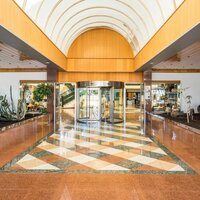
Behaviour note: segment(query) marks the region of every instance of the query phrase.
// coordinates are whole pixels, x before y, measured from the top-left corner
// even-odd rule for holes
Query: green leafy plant
[[[46,98],[52,96],[53,92],[53,88],[52,84],[44,83],[40,83],[42,84],[39,84],[33,92],[33,100],[37,102],[41,102],[42,101]]]

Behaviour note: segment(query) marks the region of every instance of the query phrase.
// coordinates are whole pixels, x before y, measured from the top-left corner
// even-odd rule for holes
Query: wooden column
[[[152,100],[151,96],[152,80],[152,70],[148,70],[143,72],[144,84],[144,95],[145,99],[144,103],[145,113],[145,133],[150,134],[151,130],[151,115],[147,114],[150,113],[152,110]]]
[[[48,66],[47,69],[47,82],[53,82],[53,83],[58,81],[58,69],[54,68],[50,66]],[[49,114],[50,112],[51,116],[55,116],[54,115],[54,95],[52,95],[52,96],[48,98],[47,103],[47,110]],[[53,121],[53,117],[51,118]]]

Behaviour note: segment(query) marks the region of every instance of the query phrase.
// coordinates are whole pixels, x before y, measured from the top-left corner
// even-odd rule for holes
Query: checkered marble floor
[[[152,173],[156,174],[183,173],[194,173],[194,171],[176,156],[163,146],[156,141],[155,139],[141,135],[140,131],[140,127],[138,123],[131,123],[112,125],[91,123],[93,124],[72,124],[64,125],[56,132],[50,135],[46,138],[40,141],[29,150],[20,155],[15,159],[6,165],[2,170],[17,172],[54,172],[77,173]]]

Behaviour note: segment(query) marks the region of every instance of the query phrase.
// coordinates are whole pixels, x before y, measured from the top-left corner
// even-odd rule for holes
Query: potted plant
[[[53,88],[52,84],[46,83],[42,83],[38,85],[37,85],[36,89],[33,92],[33,100],[36,102],[40,103],[44,101],[47,101],[47,98],[52,96],[53,92]],[[40,112],[44,113],[45,110],[46,113],[46,108],[44,109],[44,106],[43,107],[42,105],[38,107],[42,109],[41,110],[39,109]]]

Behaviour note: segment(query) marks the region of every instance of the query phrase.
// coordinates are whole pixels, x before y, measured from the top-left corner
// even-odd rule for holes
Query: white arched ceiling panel
[[[98,21],[98,17],[104,17],[105,22],[109,21],[114,23],[118,23],[118,25],[125,29],[126,29],[130,30],[128,31],[131,37],[132,34],[129,32],[131,31],[131,27],[133,28],[134,26],[133,32],[138,38],[139,41],[142,46],[146,40],[147,42],[148,38],[147,37],[145,38],[146,35],[141,32],[138,29],[137,31],[137,26],[133,25],[132,24],[129,19],[127,19],[124,15],[117,13],[113,12],[112,15],[108,10],[101,15],[101,9],[98,9],[98,11],[94,10],[96,11],[91,10],[91,13],[97,13],[97,15],[92,14],[87,15],[88,13],[87,14],[81,13],[74,18],[74,19],[69,21],[69,23],[63,25],[57,35],[56,33],[57,38],[54,38],[54,42],[55,40],[57,44],[60,45],[60,40],[62,40],[64,35],[65,40],[66,38],[65,36],[67,32],[69,36],[69,33],[72,28],[73,29],[74,26],[78,27],[79,26],[86,20],[93,20],[94,23],[97,19]]]
[[[35,0],[14,0],[30,17],[34,21],[65,55],[69,48],[69,44],[84,31],[98,27],[104,26],[118,32],[124,36],[130,44],[135,54],[136,55],[144,46],[171,15],[180,5],[185,0],[108,0]]]
[[[135,22],[131,20],[131,18],[125,14],[117,11],[118,10],[113,10],[112,13],[111,13],[109,8],[91,8],[88,10],[89,9],[80,12],[71,16],[71,18],[69,18],[66,22],[68,23],[60,24],[62,26],[57,27],[52,35],[52,40],[56,34],[56,36],[62,34],[62,31],[67,28],[69,29],[74,25],[82,21],[82,19],[95,16],[101,16],[99,15],[105,16],[109,16],[114,19],[118,19],[120,20],[122,25],[125,24],[131,29],[133,27],[134,27],[134,31],[136,31],[140,34],[143,35],[144,40],[146,36],[147,40],[146,33],[145,35],[146,30],[144,26],[143,28],[145,29],[137,29],[137,24],[135,24]]]
[[[38,13],[37,18],[34,19],[34,20],[37,24],[38,26],[42,28],[43,31],[46,21],[47,21],[49,12],[52,10],[57,3],[59,1],[55,0],[43,0],[42,6],[39,9]]]
[[[25,8],[24,8],[26,12],[27,12],[30,17],[30,18],[35,19],[36,19],[38,14],[39,14],[39,10],[42,5],[44,1],[45,0],[34,0],[36,1],[31,1],[31,3],[25,5]]]
[[[140,13],[142,13],[140,9],[141,5],[138,10],[126,4],[126,1],[118,0],[109,1],[105,0],[98,1],[88,0],[70,1],[72,0],[60,0],[60,4],[58,4],[53,8],[54,12],[51,12],[48,18],[48,20],[45,26],[45,30],[49,28],[54,23],[53,30],[54,33],[55,25],[59,24],[61,20],[60,19],[62,18],[67,19],[70,12],[73,14],[92,7],[100,7],[111,8],[114,10],[120,10],[127,14],[132,14],[136,16],[132,16],[135,20],[133,21],[137,20],[141,22],[144,27],[145,25],[146,29],[148,25],[151,30],[151,24],[153,24],[153,21],[149,23],[146,23]],[[63,10],[63,5],[65,8],[64,13]],[[60,15],[54,14],[57,13],[55,12],[60,13]],[[145,14],[146,11],[147,10],[143,10]],[[123,9],[119,9],[120,6]]]
[[[181,0],[175,0],[176,2],[176,7],[179,7],[183,1]]]
[[[162,11],[164,15],[165,20],[167,20],[172,13],[173,13],[175,8],[174,7],[174,0],[158,0],[161,7]]]
[[[156,29],[158,30],[163,23],[164,19],[164,16],[161,9],[160,5],[157,0],[150,1],[144,0],[140,0],[141,3],[146,6],[147,10],[151,13],[153,20],[156,25]]]
[[[77,4],[78,4],[83,1],[85,0],[74,1],[76,0],[59,0],[59,4],[58,2],[50,13],[49,13],[47,21],[46,21],[44,29],[47,34],[48,32],[48,35],[51,35],[52,33],[52,29],[53,31],[56,24],[57,24],[60,19],[61,18],[62,18],[66,11],[67,13],[69,9]],[[62,8],[65,7],[65,9]],[[59,15],[57,14],[60,13]]]
[[[123,4],[118,2],[119,1],[113,1],[116,3],[112,4],[106,0],[96,1],[92,1],[93,3],[87,4],[92,0],[84,0],[86,1],[82,1],[69,9],[69,11],[67,8],[67,12],[61,13],[61,18],[58,19],[60,20],[57,20],[52,31],[52,34],[58,30],[64,25],[62,24],[67,24],[68,26],[68,21],[71,20],[73,20],[73,17],[82,12],[84,12],[86,16],[87,15],[86,11],[88,10],[89,11],[95,8],[98,10],[97,8],[101,9],[102,14],[104,14],[104,12],[109,12],[112,16],[112,13],[118,13],[125,16],[127,18],[133,23],[133,25],[138,27],[141,31],[143,33],[148,37],[149,35],[149,30],[147,26],[137,14],[130,9],[130,8]],[[123,9],[119,10],[119,7],[124,7]],[[95,13],[91,13],[91,15],[95,15]],[[107,1],[107,4],[104,2]],[[98,4],[96,3],[97,1],[98,3]],[[136,22],[137,20],[137,24]]]
[[[24,0],[15,0],[18,5],[22,8],[23,8],[23,6]]]
[[[63,40],[63,42],[61,48],[62,50],[67,52],[68,50],[68,49],[76,37],[80,35],[78,34],[82,32],[87,28],[87,29],[92,26],[93,27],[110,27],[110,29],[114,30],[121,34],[129,43],[133,40],[132,39],[127,31],[124,30],[123,27],[118,26],[116,22],[114,24],[111,20],[111,22],[105,22],[105,20],[101,21],[100,19],[95,21],[95,22],[86,21],[85,20],[83,24],[77,28],[78,27],[74,27],[72,31],[71,29],[71,33],[68,39],[69,40]],[[139,46],[134,47],[135,51],[136,53],[139,48]],[[138,40],[137,43],[138,45]],[[67,38],[67,35],[66,36]]]

